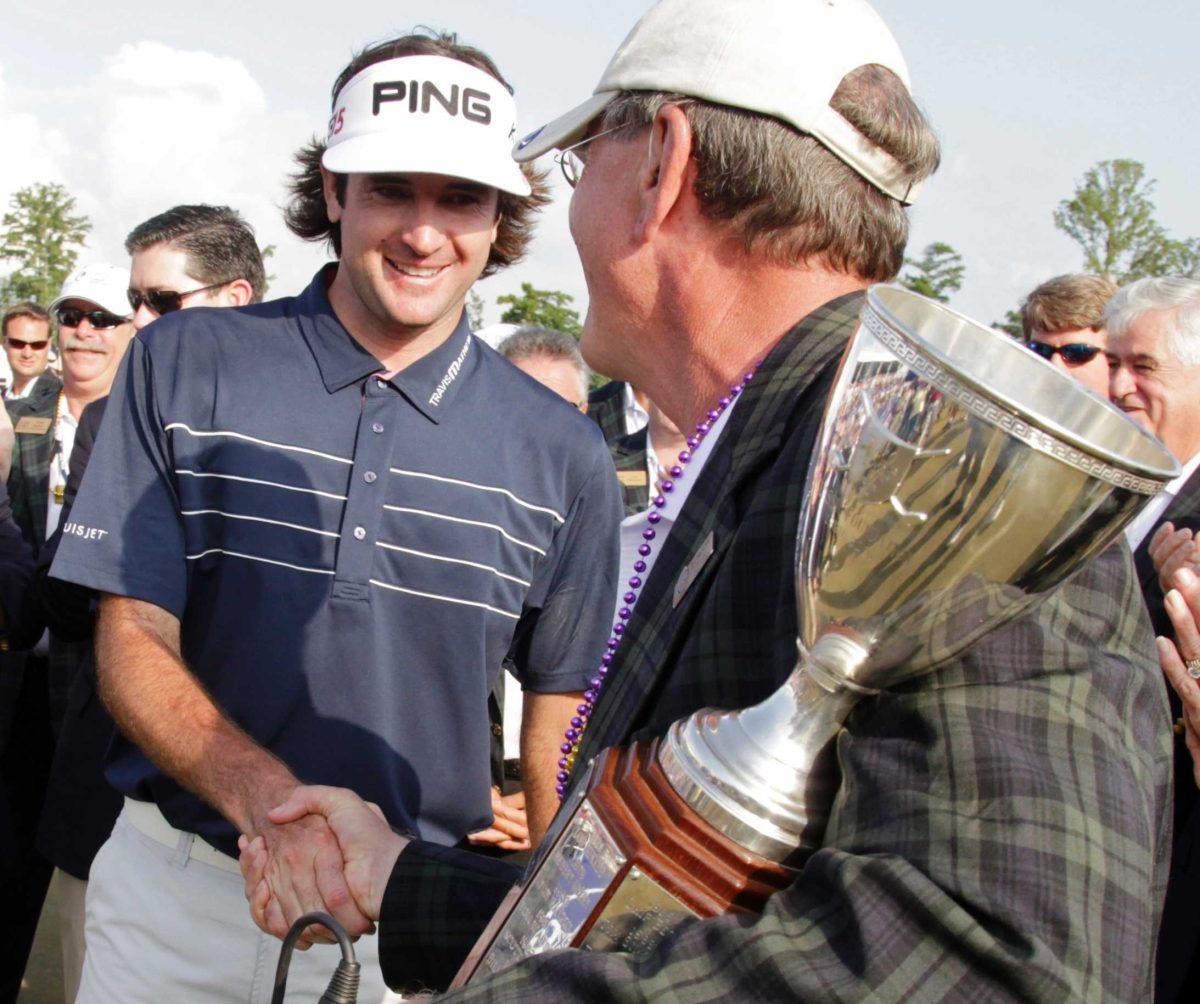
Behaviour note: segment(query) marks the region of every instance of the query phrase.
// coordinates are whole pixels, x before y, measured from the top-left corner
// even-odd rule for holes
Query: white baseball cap
[[[119,317],[128,317],[131,312],[127,294],[130,270],[106,263],[93,262],[80,266],[67,277],[58,296],[50,303],[51,312],[67,301],[75,299],[89,301],[104,310]]]
[[[400,57],[373,64],[355,75],[336,96],[322,163],[327,170],[340,173],[430,173],[472,180],[522,197],[531,193],[530,185],[509,151],[516,132],[516,105],[506,86],[489,74],[460,60],[442,56],[415,55]]]
[[[583,138],[585,129],[621,92],[639,90],[677,93],[774,117],[813,137],[877,188],[907,205],[913,202],[921,186],[911,183],[904,168],[889,154],[869,141],[828,103],[846,74],[866,64],[881,64],[910,86],[907,68],[894,37],[866,0],[661,0],[638,22],[614,55],[590,99],[521,140],[512,153],[518,161],[530,161],[553,147],[564,148]]]

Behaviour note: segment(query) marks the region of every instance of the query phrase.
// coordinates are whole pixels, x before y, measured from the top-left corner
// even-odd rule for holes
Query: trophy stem
[[[801,659],[782,687],[760,704],[735,712],[703,711],[674,724],[660,750],[660,766],[679,796],[713,826],[750,851],[774,861],[791,863],[798,853],[810,852],[819,845],[838,778],[833,759],[833,742],[854,704],[867,692],[846,682],[868,654],[859,644],[843,636],[825,636]]]

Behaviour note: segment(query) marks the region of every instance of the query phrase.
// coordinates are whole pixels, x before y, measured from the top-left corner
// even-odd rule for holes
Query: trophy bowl
[[[1179,473],[1179,465],[1161,443],[1115,408],[1011,338],[900,287],[878,286],[867,292],[858,330],[845,351],[807,475],[797,539],[798,664],[781,687],[760,704],[741,710],[707,710],[675,723],[662,740],[604,752],[586,767],[524,879],[505,902],[464,965],[456,986],[478,972],[497,972],[531,954],[562,947],[627,948],[673,918],[758,910],[820,843],[838,781],[832,743],[856,701],[935,670],[987,632],[1021,614],[1114,540],[1147,500]]]

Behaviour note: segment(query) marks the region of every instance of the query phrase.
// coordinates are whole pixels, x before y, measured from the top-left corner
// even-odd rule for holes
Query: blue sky
[[[243,209],[266,241],[278,243],[275,293],[293,292],[305,283],[322,254],[285,234],[277,213],[290,152],[321,126],[327,116],[329,84],[355,47],[423,23],[452,30],[491,52],[516,89],[523,126],[533,127],[589,94],[614,48],[648,5],[648,0],[481,2],[319,4],[308,0],[177,4],[121,2],[92,5],[45,0],[36,5],[0,0],[5,29],[0,39],[0,199],[30,180],[61,180],[76,194],[96,225],[89,255],[124,262],[119,240],[136,222],[178,201],[224,201]],[[917,95],[944,140],[944,165],[915,210],[911,252],[936,239],[950,242],[966,257],[967,281],[954,306],[986,322],[997,319],[1040,279],[1081,265],[1073,245],[1054,230],[1050,214],[1087,168],[1102,158],[1140,159],[1157,182],[1159,217],[1177,237],[1200,236],[1200,205],[1194,183],[1200,149],[1194,118],[1198,82],[1194,50],[1200,31],[1200,3],[1156,0],[1138,7],[1113,0],[1003,3],[875,1],[905,50]],[[566,228],[564,190],[546,214],[530,261],[482,286],[488,302],[524,280],[587,297]]]

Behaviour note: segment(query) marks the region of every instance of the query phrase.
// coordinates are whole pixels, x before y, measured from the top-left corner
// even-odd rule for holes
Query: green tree
[[[1146,177],[1144,166],[1136,160],[1119,159],[1100,162],[1086,172],[1071,198],[1062,201],[1053,215],[1056,227],[1078,244],[1083,253],[1085,269],[1121,284],[1148,276],[1170,274],[1200,276],[1200,239],[1174,240],[1155,217],[1155,205],[1151,198],[1156,182]]]
[[[468,322],[473,331],[477,331],[484,327],[484,302],[481,296],[472,289],[468,293],[465,306]]]
[[[499,320],[504,323],[545,327],[575,335],[580,333],[581,325],[578,311],[571,309],[572,295],[556,290],[538,290],[529,283],[522,283],[520,295],[508,294],[497,297],[497,304],[506,307]]]
[[[7,303],[26,299],[46,305],[55,297],[73,267],[91,229],[91,222],[84,216],[76,213],[76,203],[63,186],[56,184],[36,184],[16,191],[10,199],[9,209],[0,220],[0,260],[15,264],[0,288],[0,297]]]
[[[1010,309],[1006,313],[1004,319],[1000,321],[993,322],[991,327],[1004,332],[1016,339],[1023,339],[1024,336],[1020,313],[1016,310]]]
[[[951,294],[961,289],[965,275],[965,266],[961,256],[949,243],[935,242],[926,246],[920,259],[904,259],[909,269],[900,279],[900,286],[940,302],[948,302]]]
[[[260,247],[260,256],[263,262],[265,272],[267,263],[275,256],[278,247],[272,243]],[[263,294],[263,298],[266,299],[266,294],[271,284],[275,281],[276,277],[273,273],[266,273]]]

